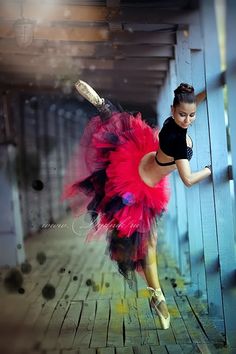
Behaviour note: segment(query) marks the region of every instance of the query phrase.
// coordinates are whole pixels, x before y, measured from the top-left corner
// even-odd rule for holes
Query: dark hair
[[[176,106],[183,102],[184,103],[196,103],[196,99],[193,86],[190,85],[186,83],[181,83],[174,91],[175,97],[174,95],[173,106]]]

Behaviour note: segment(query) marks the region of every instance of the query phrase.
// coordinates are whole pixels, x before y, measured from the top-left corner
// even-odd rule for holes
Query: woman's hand
[[[197,105],[201,103],[202,101],[206,99],[206,92],[205,90],[199,93],[195,96],[196,98],[196,103]]]
[[[212,166],[211,165],[207,165],[204,167],[210,170],[210,174],[209,175],[213,174],[212,173]]]

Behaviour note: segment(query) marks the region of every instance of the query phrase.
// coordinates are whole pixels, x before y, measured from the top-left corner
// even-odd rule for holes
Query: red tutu
[[[94,226],[87,235],[87,240],[93,239],[107,231],[111,258],[117,261],[128,259],[132,263],[134,269],[144,259],[147,252],[147,244],[157,216],[162,214],[166,209],[169,198],[168,182],[166,176],[153,187],[146,185],[141,178],[138,171],[138,167],[143,156],[149,152],[159,150],[158,129],[153,129],[142,120],[140,112],[135,116],[125,112],[114,112],[107,120],[103,121],[100,116],[93,117],[86,127],[80,142],[69,163],[65,178],[65,185],[61,200],[69,199],[74,216],[79,216],[86,213],[90,215]],[[120,243],[123,238],[123,246],[119,247]]]

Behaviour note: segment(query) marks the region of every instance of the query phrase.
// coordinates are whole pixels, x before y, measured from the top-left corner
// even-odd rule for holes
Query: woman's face
[[[180,104],[174,107],[174,106],[171,107],[172,115],[177,125],[178,125],[183,128],[187,129],[191,123],[195,120],[196,116],[196,104],[194,103],[185,103],[181,102]]]

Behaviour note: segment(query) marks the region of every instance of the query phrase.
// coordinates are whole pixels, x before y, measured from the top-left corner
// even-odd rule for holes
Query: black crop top
[[[166,163],[160,163],[157,158],[157,152],[154,158],[159,165],[164,166],[175,164],[175,160],[181,159],[186,159],[191,160],[193,153],[192,148],[187,146],[186,138],[187,130],[181,127],[176,123],[172,117],[168,117],[165,121],[161,130],[159,134],[159,144],[161,149],[165,154],[170,156],[174,158],[174,161]]]

